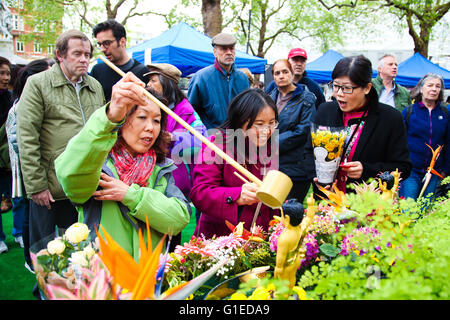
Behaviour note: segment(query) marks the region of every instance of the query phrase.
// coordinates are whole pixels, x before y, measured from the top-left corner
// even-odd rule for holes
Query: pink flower
[[[315,237],[313,234],[307,234],[303,241],[303,247],[306,247],[306,251],[304,259],[301,260],[300,268],[303,266],[307,266],[316,258],[318,253],[319,253],[319,246]]]
[[[367,252],[367,247],[366,245],[371,243],[380,239],[380,233],[375,228],[363,227],[361,228],[355,229],[349,234],[345,236],[342,242],[342,248],[340,254],[343,255],[348,255],[352,251],[359,251],[361,256]],[[368,235],[366,243],[359,243],[360,239],[359,239],[361,235]]]

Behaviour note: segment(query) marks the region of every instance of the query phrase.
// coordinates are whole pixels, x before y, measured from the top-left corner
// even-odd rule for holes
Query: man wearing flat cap
[[[294,72],[294,83],[304,84],[316,97],[316,109],[321,103],[325,102],[325,98],[322,90],[317,82],[307,76],[307,72],[305,70],[307,58],[307,54],[305,50],[301,48],[294,48],[289,51],[288,58]],[[273,81],[266,87],[266,92],[270,94],[276,87],[275,82]]]
[[[214,64],[197,71],[191,80],[188,89],[188,99],[200,117],[205,126],[209,129],[218,127],[225,121],[227,114],[227,107],[230,101],[239,93],[249,88],[249,81],[246,75],[235,67],[235,50],[236,38],[232,35],[224,33],[220,33],[212,38],[213,51],[215,58]]]

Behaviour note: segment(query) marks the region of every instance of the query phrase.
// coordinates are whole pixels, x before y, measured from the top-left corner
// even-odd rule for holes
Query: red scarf
[[[134,183],[139,185],[142,187],[147,187],[147,181],[151,174],[154,168],[156,161],[156,155],[155,150],[151,149],[145,153],[138,154],[135,158],[123,146],[116,150],[112,149],[110,153],[114,166],[119,174],[119,179],[129,185]]]

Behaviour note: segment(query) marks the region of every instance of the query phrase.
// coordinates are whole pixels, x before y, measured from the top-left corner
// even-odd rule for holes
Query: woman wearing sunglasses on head
[[[334,101],[321,104],[317,111],[314,122],[319,125],[338,127],[346,127],[347,134],[340,166],[337,175],[337,187],[345,193],[347,184],[354,182],[361,182],[374,177],[385,171],[394,172],[397,168],[401,174],[401,178],[405,179],[409,176],[412,165],[410,161],[405,128],[401,114],[398,110],[379,102],[377,93],[371,82],[372,76],[372,66],[370,61],[365,57],[361,55],[341,59],[336,65],[332,73],[332,85]]]

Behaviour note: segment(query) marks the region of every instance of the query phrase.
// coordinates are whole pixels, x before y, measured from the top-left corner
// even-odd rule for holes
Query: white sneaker
[[[4,241],[0,241],[0,254],[4,252],[7,252],[8,250],[8,248],[5,242]]]
[[[24,248],[23,237],[21,236],[17,236],[19,237],[15,237],[15,242],[20,244],[21,248]]]
[[[26,262],[25,261],[25,265],[24,265],[27,270],[33,274],[35,274],[35,273],[28,263]]]

